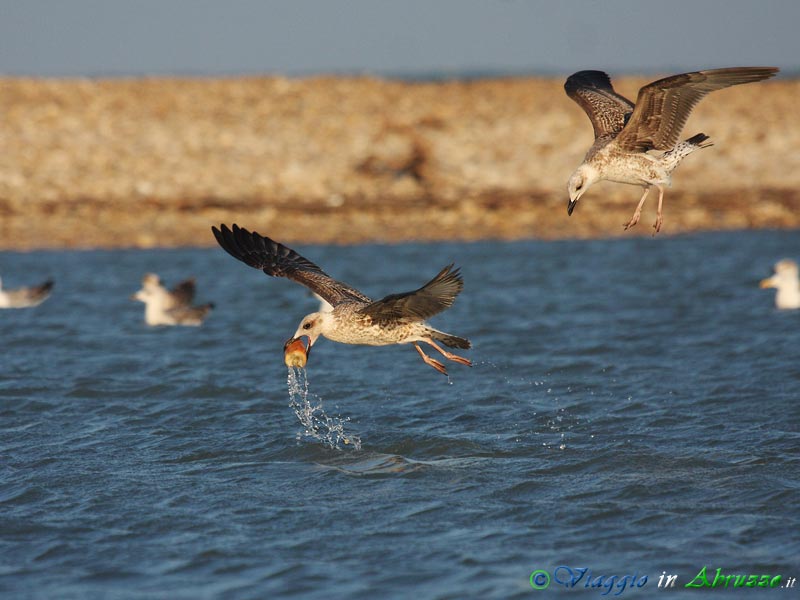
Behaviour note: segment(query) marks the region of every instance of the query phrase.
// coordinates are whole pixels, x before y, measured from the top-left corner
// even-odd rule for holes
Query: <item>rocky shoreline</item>
[[[583,112],[564,95],[561,80],[526,78],[416,83],[365,78],[290,79],[271,77],[234,79],[0,80],[0,106],[5,120],[0,132],[0,249],[211,246],[210,224],[235,221],[287,242],[354,243],[368,241],[591,238],[650,234],[655,203],[646,204],[641,223],[630,232],[622,232],[640,194],[634,187],[603,183],[590,190],[571,218],[566,215],[566,180],[592,141],[591,127]],[[688,158],[676,173],[674,184],[665,197],[664,235],[695,231],[800,227],[800,117],[795,104],[800,82],[782,79],[720,91],[698,105],[686,128],[686,137],[703,130],[716,145]],[[615,87],[630,98],[647,79],[621,78]]]

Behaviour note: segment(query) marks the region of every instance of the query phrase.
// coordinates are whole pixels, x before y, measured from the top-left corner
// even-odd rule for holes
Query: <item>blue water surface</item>
[[[499,598],[535,597],[529,578],[534,570],[589,567],[593,576],[648,576],[643,588],[625,589],[620,595],[650,597],[662,573],[675,574],[680,588],[702,569],[800,577],[800,311],[778,311],[758,282],[781,257],[800,258],[800,232],[762,231],[603,241],[441,243],[339,247],[298,245],[296,249],[332,274],[374,297],[416,288],[452,260],[462,267],[466,287],[454,306],[431,323],[473,341],[472,368],[449,362],[450,379],[425,366],[411,346],[359,347],[319,341],[306,369],[309,394],[361,447],[309,435],[292,408],[281,346],[317,302],[289,280],[272,279],[215,249],[0,253],[0,273],[7,288],[54,277],[54,296],[36,309],[0,311],[0,596],[11,598]],[[128,299],[148,270],[159,273],[169,284],[191,275],[198,280],[198,302],[215,301],[216,309],[202,328],[149,328],[143,324],[143,306]],[[753,597],[757,590],[726,590],[725,597]],[[598,597],[605,588],[586,589],[578,584],[583,597]]]

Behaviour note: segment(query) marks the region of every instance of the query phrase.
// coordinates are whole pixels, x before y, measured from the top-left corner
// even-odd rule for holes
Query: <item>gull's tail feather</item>
[[[684,141],[677,144],[674,148],[663,155],[664,163],[669,172],[675,169],[686,156],[699,149],[705,148],[713,145],[713,142],[707,141],[709,138],[705,133],[699,133]]]
[[[713,146],[713,142],[709,142],[705,143],[710,137],[703,133],[698,133],[685,141],[685,143],[693,145],[699,148],[704,148],[708,147]]]
[[[467,349],[471,348],[471,342],[467,339],[450,334],[438,331],[433,331],[431,336],[434,340],[442,342],[446,346],[453,348]]]

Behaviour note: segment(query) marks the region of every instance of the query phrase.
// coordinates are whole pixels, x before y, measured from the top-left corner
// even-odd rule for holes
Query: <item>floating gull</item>
[[[700,133],[678,144],[678,139],[693,107],[708,93],[735,85],[763,80],[776,74],[779,69],[772,67],[735,67],[686,73],[658,80],[641,88],[635,105],[615,92],[606,73],[590,70],[577,72],[568,78],[565,84],[566,94],[583,108],[593,125],[595,141],[581,164],[570,177],[568,184],[569,199],[568,214],[572,214],[577,202],[591,185],[603,180],[640,186],[645,190],[631,219],[625,226],[625,230],[638,223],[643,205],[651,186],[658,187],[659,195],[655,233],[661,229],[664,186],[670,186],[672,172],[689,153],[711,145],[707,135]]]
[[[197,326],[202,324],[207,315],[213,307],[211,303],[198,306],[191,306],[195,293],[195,279],[188,279],[177,284],[173,290],[167,290],[163,285],[160,279],[156,274],[148,273],[143,277],[141,289],[130,298],[145,303],[145,322],[149,325],[182,325]]]
[[[51,279],[37,286],[19,288],[11,290],[2,290],[2,280],[0,280],[0,308],[25,308],[38,306],[50,296],[54,283]]]
[[[449,347],[466,349],[472,347],[468,340],[434,329],[424,320],[450,307],[463,287],[463,280],[452,264],[444,268],[430,281],[415,291],[390,295],[375,302],[357,290],[328,276],[322,269],[284,245],[233,224],[232,230],[225,225],[211,228],[219,244],[235,258],[272,276],[285,277],[306,286],[330,304],[334,310],[311,313],[303,318],[293,337],[287,342],[287,346],[303,336],[308,338],[308,352],[320,335],[341,343],[379,346],[411,342],[426,364],[447,375],[443,364],[425,354],[418,342],[426,342],[449,360],[470,366],[469,360],[446,351],[436,341]]]
[[[796,309],[800,308],[800,277],[797,263],[790,259],[784,259],[775,264],[774,269],[774,275],[761,281],[760,288],[776,288],[775,304],[778,309]]]

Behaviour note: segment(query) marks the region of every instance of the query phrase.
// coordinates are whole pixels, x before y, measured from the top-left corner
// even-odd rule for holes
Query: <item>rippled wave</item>
[[[795,232],[757,232],[589,242],[437,244],[299,248],[333,274],[375,296],[415,287],[453,259],[462,267],[466,288],[453,307],[432,322],[473,341],[473,369],[454,364],[447,379],[423,364],[412,347],[356,347],[320,340],[304,373],[287,374],[282,358],[283,342],[316,303],[300,287],[243,267],[218,250],[0,253],[1,275],[9,285],[52,276],[57,282],[52,298],[31,311],[0,311],[3,354],[0,366],[0,593],[8,598],[209,598],[385,596],[524,598],[533,593],[527,580],[533,570],[567,564],[610,574],[636,571],[651,575],[650,591],[663,569],[687,581],[703,567],[797,575],[800,444],[800,314],[775,311],[771,294],[756,286],[779,257],[800,258],[800,236]],[[146,328],[141,306],[128,300],[147,271],[157,271],[169,284],[191,275],[198,279],[198,300],[218,306],[201,328]]]

